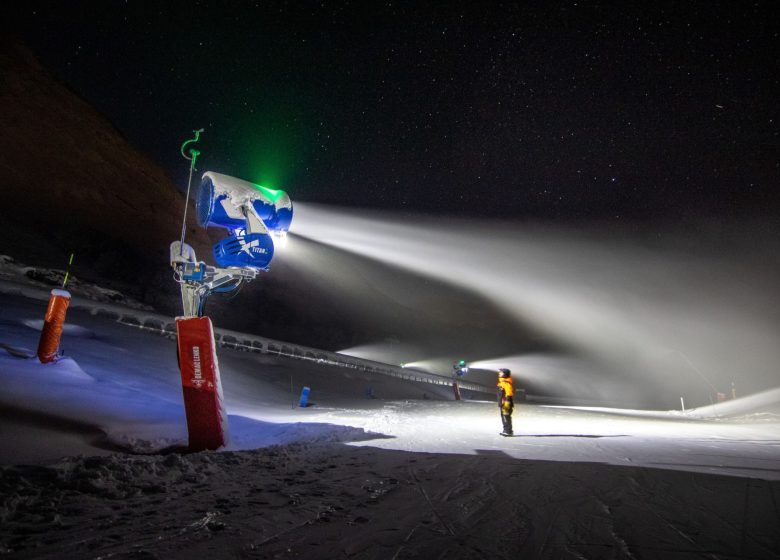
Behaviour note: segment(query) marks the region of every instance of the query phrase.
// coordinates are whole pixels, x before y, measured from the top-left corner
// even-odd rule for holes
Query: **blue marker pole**
[[[308,406],[308,400],[310,391],[309,387],[304,386],[302,390],[299,403],[299,407],[303,407],[304,408]]]

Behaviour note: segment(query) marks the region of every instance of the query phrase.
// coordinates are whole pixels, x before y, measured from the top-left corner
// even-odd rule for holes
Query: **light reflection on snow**
[[[273,413],[277,421],[293,422],[295,419],[361,428],[385,436],[380,439],[354,442],[349,445],[372,446],[388,449],[433,453],[476,454],[486,450],[496,451],[518,459],[598,462],[713,472],[780,479],[780,413],[771,413],[764,424],[752,422],[743,417],[710,419],[696,416],[695,412],[633,410],[586,407],[568,407],[520,404],[514,416],[516,437],[504,438],[498,435],[501,425],[496,405],[491,402],[432,402],[405,400],[378,404],[378,408],[362,408],[357,401],[354,408],[339,408]],[[742,404],[746,409],[753,405],[748,397]],[[778,399],[780,395],[774,392],[769,398]],[[780,406],[775,399],[774,410]]]

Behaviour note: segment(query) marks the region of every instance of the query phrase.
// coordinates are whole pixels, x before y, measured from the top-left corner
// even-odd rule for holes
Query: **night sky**
[[[14,2],[5,6],[7,24],[53,73],[99,109],[138,148],[164,167],[181,188],[186,185],[187,165],[177,151],[193,129],[204,127],[201,167],[288,190],[294,200],[453,215],[556,221],[672,221],[683,219],[776,216],[780,208],[779,19],[775,2],[690,2],[660,7],[653,3],[503,3],[485,7],[474,2],[460,4],[296,2],[74,2]]]

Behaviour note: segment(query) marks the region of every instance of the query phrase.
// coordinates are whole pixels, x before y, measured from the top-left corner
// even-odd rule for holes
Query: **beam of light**
[[[422,360],[409,361],[404,363],[404,367],[423,371],[440,375],[448,375],[452,373],[443,368],[441,366],[443,360],[429,359],[424,359]]]
[[[411,369],[418,370],[439,375],[451,375],[451,365],[448,358],[412,359],[420,355],[420,349],[393,341],[387,341],[370,344],[366,344],[338,350],[338,353],[384,363],[397,364],[401,367]]]
[[[288,233],[283,231],[275,232],[272,233],[274,245],[274,250],[286,250],[289,244],[289,238]]]
[[[598,363],[581,357],[545,354],[525,354],[504,356],[475,361],[471,363],[472,370],[481,369],[490,371],[493,379],[498,368],[510,368],[515,387],[525,389],[531,388],[533,393],[542,393],[566,398],[568,402],[608,403],[626,408],[638,406],[642,399],[641,389],[632,387],[626,380],[616,379]]]
[[[757,391],[780,384],[773,364],[780,363],[779,295],[774,286],[780,283],[779,268],[771,265],[776,259],[777,240],[757,230],[756,246],[745,244],[736,232],[729,240],[731,245],[711,249],[707,239],[680,238],[680,245],[671,242],[653,247],[644,239],[611,233],[553,230],[482,221],[419,220],[298,203],[294,230],[300,236],[425,276],[429,276],[478,293],[516,318],[579,353],[606,372],[607,386],[618,378],[669,392],[695,391],[699,400],[707,401],[714,387],[727,388],[735,377],[744,391]],[[693,362],[711,383],[706,383],[688,364]],[[758,255],[743,251],[746,246],[762,252]],[[704,248],[684,250],[697,242]],[[672,350],[681,349],[687,360]]]
[[[379,362],[393,364],[399,364],[404,363],[410,356],[414,356],[418,350],[408,345],[401,344],[396,341],[385,341],[355,346],[338,350],[338,353]]]

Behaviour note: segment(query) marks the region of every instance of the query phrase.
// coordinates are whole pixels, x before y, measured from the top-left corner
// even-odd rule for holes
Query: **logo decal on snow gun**
[[[244,252],[251,257],[251,253],[267,254],[267,250],[263,247],[260,247],[260,239],[254,239],[247,243],[243,236],[237,236],[237,241],[241,244],[240,252]]]
[[[265,269],[273,258],[274,247],[272,237],[266,233],[251,233],[227,237],[219,242],[214,247],[214,258],[221,267],[249,267]]]

